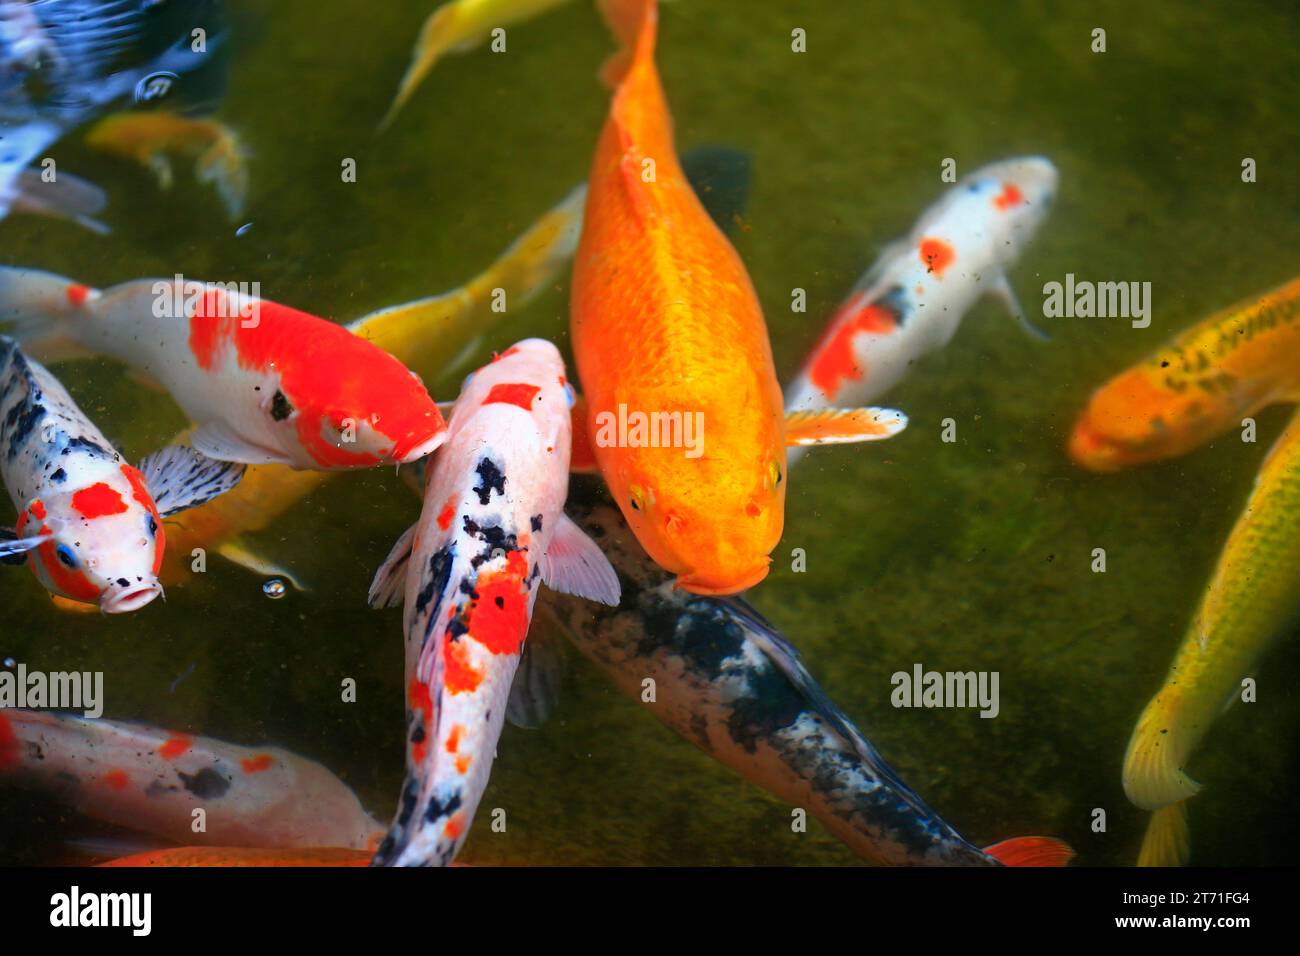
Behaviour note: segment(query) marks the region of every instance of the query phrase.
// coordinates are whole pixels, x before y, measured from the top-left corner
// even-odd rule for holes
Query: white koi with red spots
[[[388,353],[330,321],[241,292],[231,284],[201,283],[181,278],[131,281],[100,291],[48,273],[0,267],[0,324],[8,323],[27,349],[44,358],[69,357],[87,352],[109,356],[129,365],[138,375],[161,384],[197,426],[189,439],[195,448],[212,458],[250,464],[278,463],[301,469],[343,470],[414,461],[434,451],[446,438],[446,423],[418,377]]]
[[[342,847],[372,850],[384,828],[365,811],[352,790],[322,765],[277,747],[252,748],[135,723],[14,709],[0,711],[0,784],[7,780],[51,790],[87,817],[188,845],[258,847]],[[194,830],[196,809],[203,809],[204,829]]]
[[[421,520],[398,541],[377,575],[369,596],[374,607],[405,602],[407,710],[408,717],[407,776],[396,817],[374,860],[377,865],[449,865],[462,844],[486,785],[541,580],[553,588],[617,605],[619,594],[618,576],[595,544],[563,513],[570,463],[572,390],[557,348],[547,341],[532,339],[518,343],[468,378],[450,416],[450,441],[434,460],[427,478]]]
[[[983,294],[991,294],[1003,300],[1016,318],[1029,328],[1004,272],[1015,262],[1049,210],[1057,188],[1058,174],[1051,162],[1038,156],[987,164],[966,177],[921,217],[908,237],[889,246],[837,310],[799,374],[786,390],[786,411],[799,412],[871,402],[900,382],[916,359],[949,343],[965,314]]]
[[[145,606],[163,591],[157,577],[165,549],[162,518],[213,498],[238,483],[244,467],[209,459],[188,448],[172,447],[148,457],[137,470],[116,451],[49,371],[26,357],[13,340],[0,335],[0,476],[19,514],[13,531],[0,531],[0,561],[30,564],[38,580],[51,592],[76,601],[98,604],[105,613],[129,612]]]

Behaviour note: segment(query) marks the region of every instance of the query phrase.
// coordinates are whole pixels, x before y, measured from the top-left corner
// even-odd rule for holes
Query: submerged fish
[[[464,52],[476,48],[490,36],[493,30],[529,19],[563,3],[568,0],[452,0],[438,7],[423,24],[411,61],[380,128],[387,127],[443,55],[450,52]]]
[[[106,230],[92,218],[106,203],[102,190],[68,173],[58,172],[51,180],[30,168],[52,144],[78,127],[113,110],[142,105],[188,111],[211,109],[222,90],[227,63],[227,38],[221,0],[191,0],[185,3],[159,3],[155,0],[65,0],[31,3],[21,0],[0,0],[0,134],[5,148],[0,157],[0,219],[13,209],[67,217],[100,231]]]
[[[1300,281],[1298,277],[1260,296],[1254,296],[1215,313],[1176,336],[1143,361],[1110,380],[1094,393],[1069,438],[1069,454],[1077,464],[1100,473],[1179,456],[1242,424],[1242,420],[1270,404],[1300,400]]]
[[[1245,508],[1229,535],[1209,585],[1162,687],[1144,709],[1134,730],[1125,759],[1123,781],[1127,797],[1140,808],[1159,810],[1195,795],[1201,787],[1184,770],[1187,761],[1220,712],[1241,693],[1241,681],[1273,641],[1300,617],[1300,464],[1300,416],[1296,414],[1265,459]]]
[[[66,355],[88,352],[106,355],[128,364],[138,375],[161,384],[198,427],[189,436],[194,448],[213,458],[250,464],[276,463],[304,469],[343,470],[415,461],[439,447],[446,438],[446,423],[417,377],[394,357],[333,322],[217,284],[192,282],[182,279],[129,281],[101,292],[48,273],[7,267],[0,268],[0,325],[11,322],[20,336],[41,354]]]
[[[592,166],[582,235],[575,262],[571,303],[572,340],[587,407],[588,431],[596,463],[642,545],[661,566],[678,575],[678,585],[698,593],[734,593],[762,581],[783,528],[786,445],[887,437],[904,427],[904,417],[892,412],[819,413],[786,423],[766,329],[758,300],[737,253],[705,211],[677,161],[669,113],[653,59],[657,17],[654,0],[610,0],[601,6],[624,49],[605,71],[616,87]],[[696,441],[683,448],[686,428],[694,426]],[[678,431],[664,442],[662,422]],[[649,418],[650,435],[633,430]]]
[[[564,635],[630,696],[640,700],[646,678],[655,681],[656,701],[646,706],[657,719],[725,765],[789,803],[806,808],[860,857],[884,865],[1062,865],[1073,854],[1060,840],[1032,837],[1012,839],[981,850],[961,836],[898,777],[864,736],[828,697],[803,665],[796,650],[743,599],[697,596],[676,588],[637,543],[618,511],[590,484],[576,485],[567,509],[615,565],[623,585],[623,600],[617,608],[603,608],[557,595],[547,596],[542,613],[558,622]]]
[[[1044,157],[1024,157],[985,165],[964,178],[918,220],[909,236],[890,245],[841,304],[798,375],[786,390],[786,410],[803,411],[875,401],[900,381],[918,358],[949,343],[966,313],[984,294],[998,297],[1022,324],[1029,325],[1006,275],[1049,212],[1059,182],[1056,168]]]
[[[558,350],[549,342],[532,338],[513,346],[469,378],[450,416],[450,439],[429,470],[420,521],[402,536],[377,574],[370,593],[373,607],[404,603],[408,722],[407,776],[397,816],[375,859],[376,865],[448,865],[462,845],[487,781],[511,686],[530,623],[540,580],[553,588],[614,604],[619,596],[618,579],[597,546],[562,513],[569,477],[571,391]]]
[[[179,843],[224,847],[307,848],[338,847],[364,851],[374,848],[383,827],[365,812],[354,793],[324,766],[280,748],[251,748],[134,723],[23,710],[4,710],[0,712],[0,778],[52,790],[85,816]],[[195,829],[195,810],[203,810],[204,829]]]
[[[19,515],[13,532],[0,531],[0,560],[29,563],[38,580],[51,592],[75,601],[96,604],[106,613],[129,612],[144,606],[163,592],[157,577],[166,547],[162,519],[209,500],[239,483],[243,467],[209,459],[185,447],[171,447],[146,458],[138,469],[127,464],[49,371],[26,357],[13,340],[0,335],[0,476]]]

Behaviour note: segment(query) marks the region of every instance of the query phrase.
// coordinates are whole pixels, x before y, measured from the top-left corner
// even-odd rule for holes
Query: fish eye
[[[632,509],[639,512],[646,510],[649,506],[654,504],[654,495],[652,490],[648,490],[638,485],[630,485],[631,497],[630,501]]]
[[[277,390],[273,398],[270,409],[271,418],[276,421],[282,421],[289,417],[294,412],[294,408],[282,391]]]
[[[468,373],[463,380],[461,386],[461,391],[464,391],[470,384],[477,372],[477,370]]]
[[[576,403],[576,394],[572,384],[566,382],[564,386],[564,391],[565,397],[568,407],[572,408]]]
[[[156,536],[158,525],[153,513],[149,513],[146,517],[146,527],[148,534],[152,537]]]
[[[55,550],[56,555],[59,561],[67,567],[71,569],[76,569],[79,563],[75,553],[72,548],[65,544],[58,544]]]
[[[774,459],[769,462],[768,471],[768,482],[770,487],[775,488],[779,485],[783,477],[780,463]]]

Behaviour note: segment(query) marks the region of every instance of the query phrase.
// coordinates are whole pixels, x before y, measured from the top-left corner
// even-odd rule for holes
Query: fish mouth
[[[1076,464],[1091,471],[1105,473],[1119,470],[1120,466],[1118,460],[1119,449],[1114,443],[1107,440],[1085,423],[1079,423],[1071,435],[1068,447],[1068,454]]]
[[[125,587],[114,586],[105,591],[100,599],[100,607],[103,612],[109,614],[127,613],[142,608],[164,592],[161,584],[156,581],[143,582]]]
[[[695,572],[679,575],[675,581],[676,586],[692,593],[707,596],[727,596],[746,590],[762,581],[768,574],[771,559],[765,555],[761,562],[740,574],[729,575],[724,578],[717,575],[702,574]]]
[[[400,445],[394,448],[393,457],[399,464],[411,464],[429,455],[443,445],[447,438],[447,429],[444,427],[431,437],[412,445]]]

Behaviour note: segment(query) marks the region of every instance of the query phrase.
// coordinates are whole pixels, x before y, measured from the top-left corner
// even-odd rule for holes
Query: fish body
[[[532,339],[518,343],[469,378],[450,415],[451,438],[428,472],[420,521],[399,540],[372,584],[371,603],[378,606],[404,601],[408,727],[407,776],[396,818],[376,857],[376,865],[448,865],[462,845],[487,781],[540,583],[617,603],[618,580],[599,550],[562,512],[568,481],[573,396],[559,352],[547,341]]]
[[[80,812],[95,819],[183,844],[275,848],[332,847],[372,850],[383,827],[365,812],[352,790],[320,764],[277,747],[253,748],[139,724],[99,718],[89,719],[37,711],[0,709],[0,781],[11,780],[52,790]],[[204,810],[205,829],[194,830],[194,810]]]
[[[230,847],[207,846],[199,847],[185,846],[180,847],[146,851],[115,859],[98,865],[102,867],[135,868],[250,867],[364,867],[369,865],[371,854],[364,850],[341,848],[311,848],[297,849]]]
[[[571,305],[571,327],[574,352],[588,410],[588,426],[599,468],[640,542],[662,567],[677,574],[680,586],[699,593],[734,593],[762,580],[783,527],[785,439],[782,403],[767,333],[757,297],[739,256],[706,212],[682,172],[674,149],[670,115],[653,59],[657,14],[653,0],[603,4],[616,35],[624,42],[626,69],[618,82],[591,169],[583,230],[575,261]],[[621,412],[703,422],[701,454],[688,458],[683,448],[612,440],[600,431]]]
[[[640,701],[645,678],[655,681],[656,700],[647,708],[660,721],[728,767],[795,806],[804,807],[858,855],[877,864],[991,866],[1000,863],[1063,862],[1069,850],[1056,841],[1031,837],[983,850],[967,841],[900,779],[860,731],[827,696],[807,670],[792,646],[744,600],[695,595],[674,587],[671,578],[646,555],[615,508],[586,484],[576,485],[568,506],[570,513],[615,565],[624,586],[622,603],[614,609],[592,605],[561,595],[547,595],[541,612],[557,621],[566,637],[630,696]]]
[[[138,610],[163,592],[158,576],[166,545],[162,518],[221,493],[237,482],[242,470],[208,460],[187,450],[170,449],[148,458],[139,470],[125,461],[50,372],[25,356],[13,340],[0,335],[0,476],[18,514],[12,538],[0,538],[0,557],[27,562],[40,582],[52,593],[81,603],[96,604],[108,614]]]
[[[331,322],[218,283],[199,283],[182,279],[129,281],[101,292],[51,274],[0,267],[0,325],[8,320],[35,349],[88,351],[121,360],[143,377],[161,384],[197,426],[189,438],[195,448],[211,458],[252,464],[276,463],[304,469],[347,470],[387,463],[408,463],[432,452],[446,439],[446,423],[419,379],[394,357]]]
[[[1139,807],[1154,811],[1192,796],[1200,789],[1183,768],[1213,722],[1241,691],[1241,682],[1264,651],[1300,617],[1300,441],[1300,413],[1288,425],[1263,463],[1246,506],[1230,533],[1198,609],[1162,685],[1138,720],[1125,757],[1123,781],[1128,798]]]
[[[1055,168],[1045,157],[1025,157],[985,165],[963,179],[921,217],[907,237],[890,245],[838,308],[799,373],[786,390],[786,410],[801,411],[874,401],[901,381],[917,358],[948,345],[966,312],[984,295],[997,295],[1017,314],[1021,313],[1006,276],[1050,209],[1059,182]]]
[[[53,183],[31,175],[31,165],[68,132],[107,112],[135,105],[166,105],[169,109],[198,110],[210,108],[223,90],[228,57],[223,6],[220,0],[196,0],[182,4],[153,2],[149,0],[62,0],[29,4],[23,0],[0,0],[0,133],[7,147],[0,159],[0,219],[13,208],[64,215],[95,227],[99,225],[87,217],[104,203],[101,190],[81,181],[70,191],[58,182],[71,174],[60,173]],[[195,30],[203,31],[204,43],[195,44]]]
[[[1273,403],[1300,400],[1300,277],[1262,294],[1220,310],[1176,336],[1147,358],[1107,382],[1092,395],[1069,440],[1069,454],[1076,463],[1092,471],[1108,472],[1181,455],[1242,424],[1242,419]]]

